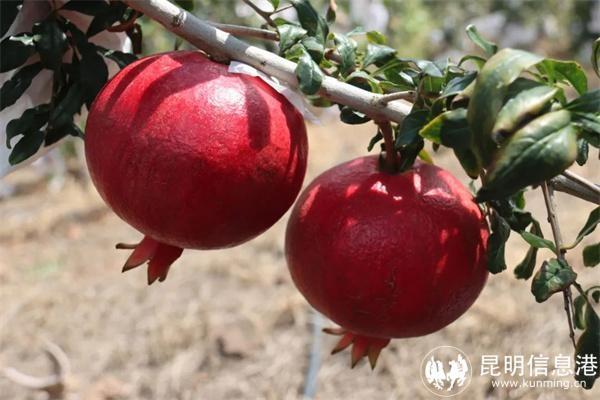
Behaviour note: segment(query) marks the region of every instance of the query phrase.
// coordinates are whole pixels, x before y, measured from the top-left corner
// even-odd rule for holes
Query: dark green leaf
[[[379,130],[378,130],[375,136],[371,138],[367,150],[370,152],[378,142],[382,140],[383,138],[382,132]]]
[[[475,26],[471,24],[467,26],[466,31],[467,35],[471,40],[475,44],[485,51],[486,56],[490,57],[497,53],[498,47],[495,43],[489,41],[481,37]]]
[[[314,37],[303,37],[300,42],[304,47],[314,61],[318,64],[322,61],[323,57],[324,49],[323,45],[318,42]]]
[[[596,115],[589,113],[572,113],[572,117],[574,124],[579,130],[580,136],[586,140],[589,144],[595,147],[600,147],[600,114]]]
[[[370,121],[370,118],[361,113],[354,110],[346,106],[342,106],[340,113],[340,120],[347,124],[353,125],[362,124]]]
[[[491,132],[495,123],[497,115],[503,105],[508,86],[525,70],[541,61],[541,57],[525,51],[510,49],[503,49],[490,58],[477,77],[473,93],[469,102],[468,113],[468,118],[472,133],[472,141],[475,152],[482,165],[487,166],[492,160],[497,149],[497,144],[491,139]]]
[[[594,41],[591,57],[591,62],[594,70],[597,76],[600,78],[600,38],[599,38]]]
[[[481,169],[475,154],[470,147],[466,149],[453,149],[455,155],[462,167],[469,177],[473,179],[477,179],[480,175]]]
[[[84,101],[84,91],[82,87],[78,82],[69,87],[63,99],[55,106],[50,114],[50,122],[55,127],[63,127],[72,121],[75,113],[79,112]]]
[[[10,121],[9,122],[6,127],[6,147],[10,149],[11,147],[11,140],[18,135],[25,135],[40,130],[48,122],[49,112],[49,104],[44,104],[25,110],[21,116]]]
[[[547,248],[551,250],[555,253],[557,253],[556,247],[552,241],[543,238],[535,234],[525,231],[520,233],[523,239],[528,242],[531,246],[539,249],[542,248]]]
[[[585,315],[587,304],[586,298],[582,295],[579,295],[574,299],[573,304],[574,311],[573,315],[573,319],[576,329],[584,330],[586,326]]]
[[[584,265],[587,267],[594,267],[600,263],[600,242],[592,245],[586,246],[583,251],[583,255]]]
[[[514,193],[530,185],[534,185],[558,175],[574,162],[577,155],[577,140],[576,129],[570,124],[570,112],[562,110],[546,114],[533,120],[514,134],[498,154],[486,177],[486,181],[478,193],[476,201],[484,201],[500,198]]]
[[[14,0],[4,0],[0,2],[0,37],[4,36],[14,21],[18,13],[23,1],[21,0],[18,1]]]
[[[65,4],[62,8],[64,10],[70,10],[79,12],[87,15],[94,16],[100,13],[104,12],[108,9],[109,5],[106,1],[100,0],[71,0]]]
[[[577,275],[568,264],[557,259],[552,259],[543,262],[542,266],[534,276],[532,283],[531,291],[535,297],[536,301],[540,303],[545,301],[553,294],[563,290],[570,286],[575,280]]]
[[[0,90],[0,111],[16,102],[29,87],[33,79],[42,69],[42,66],[40,62],[28,65],[22,68],[18,71],[8,80],[3,84]]]
[[[299,21],[302,27],[307,30],[309,36],[315,37],[323,46],[329,33],[329,29],[326,20],[318,14],[311,4],[309,0],[291,0],[291,3],[297,11]]]
[[[383,94],[383,91],[380,86],[380,82],[369,74],[362,70],[358,70],[353,72],[346,78],[346,82],[363,89],[375,93]]]
[[[82,57],[79,66],[85,97],[84,98],[88,108],[108,79],[108,69],[102,57],[98,54],[94,45],[90,43],[77,45]]]
[[[551,59],[546,59],[538,64],[538,70],[548,77],[551,82],[568,82],[575,88],[580,95],[585,93],[587,90],[587,77],[582,67],[577,62],[571,61],[563,61]]]
[[[9,161],[10,165],[15,165],[20,163],[35,154],[39,149],[42,145],[44,140],[44,133],[40,131],[31,132],[22,137],[19,141],[14,147],[9,157]]]
[[[326,20],[328,24],[334,24],[336,20],[337,12],[337,6],[334,0],[332,3],[330,0],[329,6],[327,9],[326,16]]]
[[[521,92],[507,102],[501,109],[498,115],[492,131],[492,139],[498,143],[502,142],[519,128],[523,126],[523,124],[537,116],[549,107],[551,101],[558,91],[556,87],[542,86],[538,86]]]
[[[504,254],[505,252],[505,245],[510,235],[510,227],[506,220],[497,214],[494,214],[491,219],[491,233],[488,238],[487,249],[488,269],[491,273],[496,274],[501,272],[507,268]]]
[[[29,59],[29,57],[35,53],[35,48],[32,35],[28,33],[22,33],[22,34],[10,36],[3,39],[0,43],[0,53],[3,57],[0,57],[0,72],[6,72],[21,66]]]
[[[378,65],[385,63],[391,60],[396,54],[396,50],[390,47],[382,45],[378,45],[369,43],[367,46],[367,50],[365,56],[363,60],[363,68],[373,64]]]
[[[584,139],[582,138],[577,141],[577,156],[576,161],[578,165],[582,166],[587,162],[589,151],[589,147],[588,142]]]
[[[38,23],[34,24],[32,31],[34,35],[34,41],[36,49],[40,56],[41,61],[44,66],[49,69],[54,70],[61,66],[63,55],[68,48],[67,37],[55,19],[50,18]]]
[[[128,53],[123,52],[115,50],[110,50],[96,45],[96,49],[103,57],[108,58],[115,62],[121,69],[125,67],[138,59],[134,54]]]
[[[600,377],[600,369],[599,365],[600,355],[600,320],[592,307],[587,306],[585,313],[585,322],[586,328],[577,342],[576,349],[576,358],[575,379],[580,382],[585,389],[590,390],[593,386],[596,379]],[[582,368],[582,362],[588,361],[587,365],[592,367],[590,369]],[[595,360],[594,364],[589,362]]]
[[[291,24],[285,24],[277,27],[280,39],[279,45],[280,47],[280,54],[284,54],[288,50],[302,38],[307,34],[306,30],[299,26]]]
[[[428,116],[428,112],[425,110],[417,110],[413,109],[410,114],[405,117],[401,125],[399,126],[397,136],[396,134],[395,148],[398,149],[415,141],[419,134],[419,132],[427,122]]]
[[[568,103],[565,108],[570,110],[574,112],[587,113],[592,113],[596,114],[600,112],[600,89],[588,92]]]
[[[109,7],[94,16],[94,17],[90,24],[86,33],[87,37],[91,37],[103,31],[121,19],[127,8],[125,4],[121,2],[110,2]]]
[[[584,225],[578,234],[574,244],[569,247],[573,247],[580,243],[583,239],[586,236],[593,232],[600,221],[600,207],[596,207],[589,215]]]
[[[474,63],[479,70],[485,65],[486,61],[484,58],[473,55],[467,55],[462,57],[459,61],[458,66],[462,66],[465,63],[470,61],[470,62]]]
[[[323,78],[323,74],[319,67],[310,56],[306,50],[299,60],[295,71],[298,79],[300,90],[305,94],[309,95],[316,94],[319,90],[321,86]]]
[[[398,167],[398,171],[402,172],[406,171],[412,167],[417,157],[421,154],[424,147],[424,141],[421,137],[417,135],[413,140],[413,141],[406,145],[399,148],[400,158],[400,162]]]
[[[531,246],[527,252],[525,258],[515,267],[514,272],[517,279],[522,279],[527,280],[532,276],[536,263],[538,248],[537,246]],[[531,226],[530,233],[541,239],[543,236],[539,224],[537,221]]]
[[[335,41],[336,48],[341,57],[340,70],[343,75],[347,75],[349,73],[354,69],[355,65],[355,53],[356,43],[351,39],[343,35],[335,35],[334,41]]]
[[[176,0],[175,3],[185,10],[190,12],[191,11],[194,9],[194,0]]]
[[[463,108],[442,113],[432,120],[424,127],[420,130],[419,134],[423,137],[433,142],[455,149],[459,149],[463,150],[469,148],[470,144],[470,132],[466,116],[468,112]]]
[[[445,87],[440,97],[446,97],[450,96],[455,95],[461,92],[470,84],[476,79],[477,73],[475,72],[469,72],[463,76],[461,76],[451,79]]]

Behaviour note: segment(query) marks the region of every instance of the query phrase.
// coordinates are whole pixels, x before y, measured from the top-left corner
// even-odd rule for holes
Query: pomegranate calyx
[[[148,261],[148,286],[157,280],[161,282],[166,279],[169,269],[173,262],[180,257],[183,249],[179,247],[173,246],[159,242],[147,236],[145,236],[139,244],[135,245],[124,244],[120,243],[116,245],[116,249],[133,249],[133,251],[125,263],[122,272],[126,272],[140,266]]]
[[[341,336],[341,338],[331,352],[332,355],[342,351],[352,345],[351,356],[351,368],[354,368],[360,360],[366,356],[368,358],[371,368],[374,369],[381,350],[389,344],[390,340],[389,338],[382,338],[356,334],[348,331],[342,328],[324,328],[323,332],[334,335]]]

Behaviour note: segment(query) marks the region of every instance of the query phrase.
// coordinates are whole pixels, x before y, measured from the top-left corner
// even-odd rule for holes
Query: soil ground
[[[113,249],[116,242],[136,242],[141,236],[105,207],[92,186],[71,174],[61,191],[49,191],[47,183],[27,167],[5,178],[18,188],[14,196],[0,202],[0,368],[9,366],[34,375],[46,375],[51,369],[42,351],[44,339],[58,344],[70,358],[73,370],[68,378],[69,398],[94,399],[301,399],[308,361],[313,317],[307,304],[292,285],[283,256],[283,237],[287,216],[261,237],[234,249],[207,252],[185,251],[165,282],[147,287],[143,268],[121,275],[120,268],[128,254]],[[394,341],[382,354],[374,372],[365,362],[350,370],[348,353],[329,356],[335,337],[323,337],[316,399],[433,399],[419,378],[419,364],[428,351],[439,345],[453,345],[465,351],[473,363],[474,378],[460,399],[600,399],[600,384],[593,390],[545,388],[492,389],[490,376],[478,376],[482,354],[558,356],[573,353],[560,294],[539,305],[530,293],[530,282],[515,280],[510,269],[490,279],[480,298],[464,316],[443,330],[427,337]],[[310,164],[306,183],[320,172],[336,164],[362,154],[375,129],[370,125],[355,127],[330,124],[310,127]],[[558,212],[565,239],[571,242],[594,206],[558,193]],[[584,269],[579,249],[567,255],[585,286],[600,282],[600,269]],[[0,400],[43,398],[0,377]],[[528,248],[514,233],[508,245],[507,260],[510,267],[518,264]],[[527,194],[529,208],[544,222],[545,210],[539,189]],[[575,172],[599,182],[597,155],[594,151],[586,168],[573,167]],[[435,155],[436,163],[452,170],[464,181],[466,177],[447,152]]]

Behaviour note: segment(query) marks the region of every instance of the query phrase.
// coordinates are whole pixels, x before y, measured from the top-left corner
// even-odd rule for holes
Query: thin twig
[[[268,12],[260,8],[250,0],[243,0],[244,3],[250,7],[258,14],[271,26],[276,28],[277,26],[271,17],[272,13],[273,12]]]
[[[273,41],[279,41],[279,35],[275,32],[270,30],[236,25],[216,23],[214,22],[208,22],[213,26],[223,31],[231,34],[236,36],[245,37],[249,37]]]
[[[384,139],[385,157],[386,166],[387,170],[391,172],[395,172],[398,165],[398,155],[395,149],[394,144],[394,140],[392,127],[390,121],[378,121],[377,124],[382,133]]]
[[[148,0],[144,1],[130,0],[123,0],[126,4],[164,25],[166,29],[185,39],[193,45],[212,55],[224,56],[250,65],[266,74],[274,77],[285,83],[292,88],[298,88],[298,83],[295,71],[298,65],[264,49],[252,46],[186,12],[167,0]],[[376,120],[386,120],[401,123],[412,108],[412,104],[402,100],[392,102],[386,105],[382,105],[377,102],[381,96],[340,81],[334,78],[326,76],[323,80],[319,95],[336,103],[345,105]]]
[[[565,257],[566,250],[562,249],[562,238],[554,204],[553,189],[545,182],[541,185],[548,216],[548,222],[550,223],[554,239],[555,246],[558,251],[558,259],[562,261],[566,262]],[[563,296],[564,306],[568,321],[569,331],[569,335],[574,347],[576,346],[574,329],[573,325],[571,304],[572,304],[571,292],[570,287],[563,290]]]
[[[585,187],[596,195],[597,202],[600,198],[600,185],[594,183],[566,169],[561,175],[574,182],[576,182],[582,186]]]
[[[398,100],[402,100],[413,101],[415,98],[416,93],[413,91],[398,91],[400,92],[395,92],[383,95],[379,100],[380,104],[385,105],[392,101]]]
[[[279,8],[280,9],[274,10],[271,14],[271,15],[282,12],[293,7],[292,3],[284,6]]]
[[[600,204],[600,196],[596,191],[597,185],[590,185],[582,183],[579,179],[580,177],[566,170],[564,173],[553,178],[548,183],[553,189],[557,191],[563,192],[586,201],[596,204]]]

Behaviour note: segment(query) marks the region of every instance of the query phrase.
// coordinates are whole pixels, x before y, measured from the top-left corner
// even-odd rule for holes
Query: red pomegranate
[[[180,256],[183,248],[212,249],[235,246],[262,233],[277,221],[293,203],[301,187],[306,169],[307,141],[305,126],[301,114],[283,97],[259,78],[230,73],[227,66],[211,61],[200,53],[179,51],[161,54],[142,59],[126,67],[106,85],[93,103],[86,126],[85,151],[91,177],[101,196],[120,217],[146,235],[139,245],[118,245],[118,248],[136,248],[125,264],[124,271],[140,265],[149,260],[148,281],[164,280],[172,262]]]
[[[376,155],[350,161],[328,170],[314,180],[302,193],[293,210],[287,227],[285,252],[292,278],[299,290],[313,307],[342,327],[325,331],[343,336],[332,353],[340,351],[352,344],[352,366],[367,355],[373,368],[381,350],[391,339],[421,336],[437,331],[454,321],[470,307],[479,295],[487,278],[486,260],[487,224],[480,210],[467,189],[447,171],[432,165],[418,162],[408,171],[396,174],[381,173]]]

